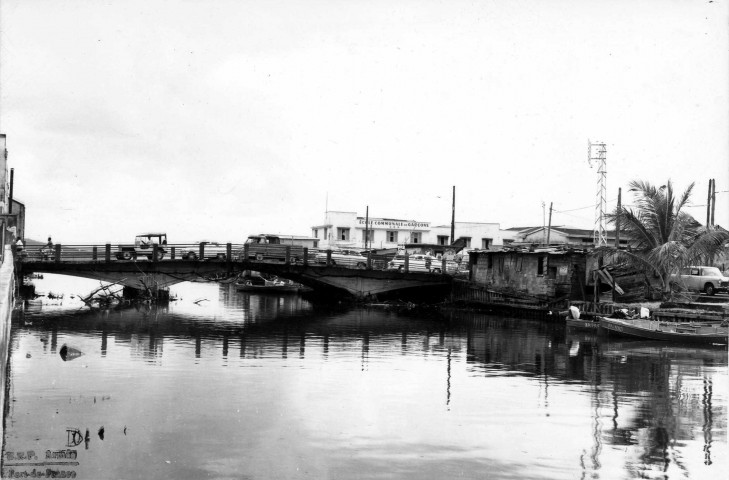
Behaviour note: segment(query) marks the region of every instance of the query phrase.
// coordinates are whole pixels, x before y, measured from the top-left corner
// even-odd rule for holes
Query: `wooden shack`
[[[540,303],[545,302],[549,303],[567,299],[585,300],[587,253],[581,250],[535,249],[531,251],[518,250],[508,251],[478,251],[470,253],[471,272],[469,281],[491,291],[512,296],[520,296]]]

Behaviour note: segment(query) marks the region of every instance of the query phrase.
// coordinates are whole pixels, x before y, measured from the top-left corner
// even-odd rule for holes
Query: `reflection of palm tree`
[[[704,435],[704,448],[705,458],[704,462],[707,466],[712,464],[711,455],[712,438],[713,416],[712,408],[713,386],[711,380],[708,378],[704,377],[704,390],[702,398],[704,421],[702,428]]]
[[[710,226],[703,227],[689,214],[683,211],[689,200],[694,185],[693,183],[677,198],[670,180],[664,186],[656,187],[645,181],[634,180],[630,182],[630,191],[634,192],[636,209],[622,208],[608,217],[614,224],[619,216],[620,234],[627,238],[634,250],[624,251],[608,246],[600,248],[630,263],[646,266],[654,271],[660,278],[664,299],[671,296],[671,274],[675,274],[682,267],[709,259],[713,255],[722,250],[724,245],[729,239],[729,233]]]

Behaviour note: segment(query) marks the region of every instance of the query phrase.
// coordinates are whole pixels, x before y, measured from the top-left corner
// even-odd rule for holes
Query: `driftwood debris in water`
[[[93,309],[96,302],[100,308],[102,307],[109,306],[113,301],[123,302],[123,297],[109,288],[120,284],[127,279],[123,279],[108,285],[102,285],[86,296],[78,295],[84,304]],[[99,292],[103,292],[103,295],[94,298]]]

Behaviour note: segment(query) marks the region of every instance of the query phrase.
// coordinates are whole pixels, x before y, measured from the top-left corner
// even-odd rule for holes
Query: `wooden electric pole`
[[[552,216],[553,202],[550,202],[549,219],[548,227],[547,232],[546,244],[548,247],[550,243],[551,225]]]
[[[616,218],[615,245],[616,251],[620,246],[620,230],[621,208],[622,210],[621,201],[621,188],[619,188],[617,204]]]
[[[451,243],[452,245],[455,241],[454,234],[455,236],[455,186],[453,186],[452,203],[452,213],[451,230],[450,235],[451,239]]]

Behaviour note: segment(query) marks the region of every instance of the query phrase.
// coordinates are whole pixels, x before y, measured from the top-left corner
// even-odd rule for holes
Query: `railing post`
[[[445,257],[443,257],[442,260],[442,267],[441,272],[442,274],[446,274],[447,272],[446,267],[447,269],[447,262]]]
[[[227,242],[226,247],[226,261],[228,266],[228,270],[230,271],[232,267],[232,244]]]
[[[308,266],[308,247],[304,247],[303,250],[303,264],[304,266]]]
[[[205,246],[204,242],[201,242],[199,245],[199,260],[204,260],[205,256],[204,257]]]
[[[56,246],[55,244],[55,261],[56,263],[60,263],[61,257],[61,244],[57,244]]]
[[[157,262],[158,260],[158,245],[157,243],[153,243],[152,248],[152,260],[153,262]]]
[[[404,257],[404,268],[405,272],[409,272],[409,255],[406,253]]]
[[[291,248],[290,246],[286,246],[285,249],[285,262],[286,264],[290,264],[291,258]]]
[[[173,260],[176,258],[176,247],[172,246],[171,248],[170,246],[170,259]]]
[[[327,250],[326,259],[326,265],[329,266],[330,266],[332,261],[331,259],[332,253],[331,249],[329,249]]]
[[[371,256],[372,252],[368,250],[367,255],[367,269],[370,270],[372,269],[372,260]]]
[[[97,246],[93,246],[92,251],[92,259],[93,261],[97,261],[98,259],[98,251]]]
[[[105,261],[106,263],[110,263],[111,259],[111,246],[110,244],[106,244],[105,247]]]
[[[249,244],[244,244],[243,251],[243,261],[248,261],[249,259]]]

